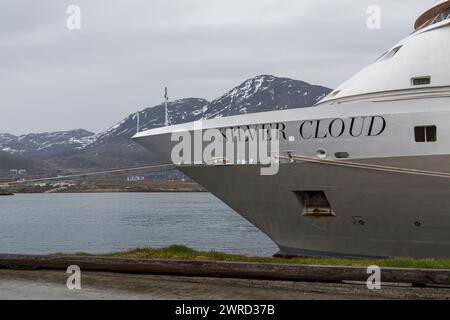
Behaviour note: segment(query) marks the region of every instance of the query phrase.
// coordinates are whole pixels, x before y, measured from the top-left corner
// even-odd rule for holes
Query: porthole
[[[344,159],[349,158],[349,153],[347,152],[336,152],[335,154],[335,158],[340,159]]]
[[[326,150],[322,149],[318,149],[316,152],[316,156],[321,159],[325,159],[327,157],[327,153]]]

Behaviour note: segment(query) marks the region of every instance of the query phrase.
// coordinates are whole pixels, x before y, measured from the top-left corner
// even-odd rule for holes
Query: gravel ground
[[[281,299],[309,300],[314,299],[450,299],[450,288],[414,288],[406,286],[392,285],[383,285],[381,290],[368,290],[364,284],[335,284],[276,281],[229,279],[165,276],[117,274],[113,273],[83,272],[81,278],[81,290],[67,290],[66,282],[69,275],[62,271],[30,271],[0,270],[0,299],[195,299],[217,300],[224,299],[270,299],[274,300]]]

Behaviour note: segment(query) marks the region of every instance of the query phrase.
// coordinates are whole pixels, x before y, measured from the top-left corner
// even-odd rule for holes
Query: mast
[[[166,86],[164,91],[165,107],[165,126],[169,126],[168,107],[168,102],[169,98],[168,93],[168,89]]]
[[[140,131],[140,116],[139,112],[140,111],[136,112],[137,124],[137,133],[141,132]]]

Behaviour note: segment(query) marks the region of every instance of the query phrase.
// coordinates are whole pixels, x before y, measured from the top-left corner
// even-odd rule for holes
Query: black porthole
[[[335,154],[335,158],[340,159],[344,159],[349,158],[349,153],[347,152],[336,152]]]

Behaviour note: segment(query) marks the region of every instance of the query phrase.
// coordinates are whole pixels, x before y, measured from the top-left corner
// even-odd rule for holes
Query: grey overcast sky
[[[163,87],[168,86],[171,99],[194,97],[214,99],[246,79],[261,74],[270,74],[302,80],[334,88],[412,31],[414,21],[422,12],[436,4],[437,0],[412,1],[408,0],[323,0],[69,0],[1,0],[0,5],[0,131],[16,134],[84,128],[96,132],[102,131],[136,110],[155,105],[162,101]],[[81,30],[70,31],[65,27],[68,16],[66,12],[68,5],[78,5],[81,9]],[[381,9],[381,30],[369,30],[366,26],[369,5],[378,5]]]

